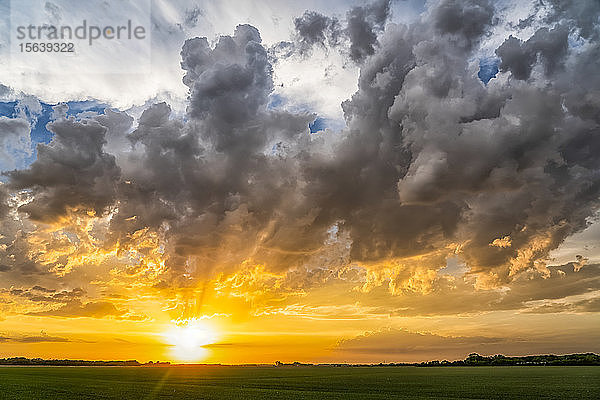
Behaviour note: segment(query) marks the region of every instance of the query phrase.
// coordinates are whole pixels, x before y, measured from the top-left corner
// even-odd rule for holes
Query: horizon
[[[431,360],[461,360],[470,353],[526,355],[600,353],[600,21],[600,1],[442,0],[221,1],[0,0],[0,201],[0,358],[161,361],[188,364],[271,364],[277,361],[322,364],[416,363]],[[35,35],[57,26],[86,31],[85,38],[41,39]]]
[[[98,362],[115,363],[130,363],[134,362],[138,365],[120,365],[123,366],[212,366],[267,366],[282,367],[291,366],[295,367],[310,366],[394,366],[400,365],[413,366],[446,362],[453,363],[465,361],[473,356],[487,358],[513,358],[522,359],[536,357],[556,357],[579,356],[595,356],[597,359],[595,365],[600,365],[600,355],[592,352],[587,352],[583,353],[559,354],[538,354],[516,355],[492,354],[487,355],[475,353],[470,353],[462,359],[448,360],[425,360],[413,362],[404,362],[400,361],[392,362],[375,361],[370,363],[347,363],[343,362],[327,363],[318,363],[291,361],[283,361],[278,360],[268,363],[254,363],[250,362],[237,364],[219,363],[177,362],[157,360],[152,360],[145,362],[140,362],[134,359],[126,360],[107,360],[98,359],[94,360],[76,359],[56,359],[30,358],[19,356],[15,356],[7,358],[0,358],[0,364],[4,366],[12,364],[1,364],[4,361],[21,359],[31,361],[56,362],[71,362],[75,363],[79,362],[92,363]],[[40,364],[37,366],[57,366],[52,364]],[[13,364],[18,365],[26,366],[31,364]],[[111,366],[120,366],[118,365],[108,365]],[[68,366],[72,364],[64,364]]]

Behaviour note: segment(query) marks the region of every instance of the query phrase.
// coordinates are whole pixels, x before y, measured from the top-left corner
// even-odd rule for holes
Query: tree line
[[[600,365],[600,356],[593,353],[583,353],[563,355],[541,355],[519,356],[505,356],[500,354],[491,356],[483,356],[476,353],[471,353],[464,360],[450,361],[445,360],[441,361],[431,361],[415,364],[418,366],[428,367],[433,366],[504,366],[527,365],[586,365]]]
[[[277,361],[274,366],[279,367],[297,367],[320,366],[324,367],[381,366],[415,366],[419,367],[464,366],[525,366],[532,365],[565,366],[579,365],[584,366],[600,365],[600,355],[592,353],[582,353],[563,355],[540,355],[518,356],[505,356],[500,354],[491,356],[483,356],[476,353],[471,353],[463,360],[450,361],[446,360],[441,361],[437,360],[418,363],[397,363],[351,364],[342,363],[322,364],[301,363],[297,362],[287,364]],[[0,359],[0,365],[60,366],[161,366],[170,365],[170,362],[153,362],[141,363],[136,360],[95,361],[85,360],[55,359],[50,360],[39,358],[14,357]],[[260,364],[249,364],[246,366],[257,366]]]

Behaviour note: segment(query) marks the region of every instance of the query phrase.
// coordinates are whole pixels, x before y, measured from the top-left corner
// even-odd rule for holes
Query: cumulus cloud
[[[106,128],[94,121],[87,120],[79,122],[72,118],[58,120],[48,124],[48,128],[55,136],[49,145],[38,144],[37,160],[27,169],[9,172],[10,185],[14,190],[31,189],[35,195],[33,201],[21,207],[20,211],[27,212],[32,219],[42,221],[52,221],[65,214],[68,209],[81,207],[101,215],[114,201],[115,185],[120,175],[120,171],[113,156],[104,152],[102,148],[105,142]]]
[[[550,22],[566,21],[569,25],[578,30],[583,38],[599,39],[598,22],[597,16],[600,12],[600,4],[594,1],[558,0],[549,0],[554,12],[549,13],[545,18]]]
[[[331,46],[337,45],[341,33],[338,20],[334,17],[329,17],[316,12],[307,10],[302,16],[294,19],[294,23],[295,29],[299,37],[299,42],[301,47],[301,51],[306,51],[315,45],[325,46],[327,44]]]
[[[563,25],[557,25],[554,29],[542,28],[538,29],[534,35],[526,41],[523,41],[511,36],[496,50],[496,54],[501,58],[500,71],[510,71],[513,77],[520,80],[524,80],[529,78],[533,67],[539,58],[544,67],[546,75],[550,75],[563,66],[568,47],[568,38],[569,30],[567,26]]]
[[[341,44],[347,45],[349,58],[357,63],[361,63],[367,57],[374,54],[378,39],[378,34],[382,32],[390,14],[390,0],[378,0],[363,6],[357,6],[348,11],[342,24],[337,18],[328,16],[312,11],[306,11],[302,16],[295,19],[294,23],[300,52],[305,53],[315,45],[336,47]]]
[[[8,204],[9,193],[5,186],[5,185],[0,183],[0,219],[4,218],[8,212],[10,208]]]
[[[31,154],[30,126],[28,121],[23,118],[9,118],[4,116],[0,116],[0,171],[8,171],[14,169],[21,164],[19,161]]]
[[[131,116],[115,111],[99,117],[60,118],[48,125],[55,136],[49,145],[39,145],[37,160],[27,169],[10,172],[7,188],[28,198],[12,208],[37,225],[14,229],[5,242],[3,266],[29,265],[29,271],[53,268],[31,240],[36,229],[62,229],[77,217],[85,228],[69,233],[94,251],[131,257],[130,276],[151,270],[173,286],[192,285],[215,274],[261,270],[283,275],[286,271],[312,271],[318,267],[340,268],[355,265],[373,271],[395,271],[394,294],[435,291],[436,272],[444,267],[448,257],[459,257],[478,280],[477,288],[494,288],[511,283],[518,286],[523,273],[550,274],[545,265],[549,252],[569,236],[583,229],[599,206],[600,183],[597,136],[600,128],[597,68],[600,46],[593,33],[600,28],[581,19],[580,11],[556,5],[548,11],[556,17],[527,38],[508,37],[496,52],[501,61],[499,76],[483,86],[472,63],[479,47],[497,21],[497,10],[489,0],[444,0],[432,3],[419,21],[409,25],[386,24],[390,3],[384,0],[350,10],[343,31],[349,41],[351,59],[362,63],[357,92],[342,105],[348,128],[311,134],[308,127],[316,115],[270,109],[267,104],[274,85],[271,61],[257,28],[240,24],[231,36],[221,36],[212,46],[206,38],[191,38],[184,43],[180,55],[184,83],[190,91],[185,117],[176,116],[165,102],[145,108],[135,125]],[[308,12],[294,22],[304,46],[329,42],[337,26],[332,18]],[[107,303],[73,303],[43,315],[121,315]],[[568,37],[575,34],[582,45],[573,49]]]
[[[364,7],[356,7],[349,11],[347,15],[347,26],[345,32],[350,41],[350,58],[357,62],[363,61],[366,57],[374,54],[377,41],[377,32],[382,31],[390,11],[390,0],[378,0]]]

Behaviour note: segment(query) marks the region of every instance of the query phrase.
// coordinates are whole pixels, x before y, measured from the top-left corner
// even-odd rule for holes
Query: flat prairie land
[[[117,400],[172,399],[422,399],[600,399],[600,367],[570,366],[450,367],[253,367],[229,366],[101,367],[52,367],[9,366],[0,368],[0,399],[113,399]]]

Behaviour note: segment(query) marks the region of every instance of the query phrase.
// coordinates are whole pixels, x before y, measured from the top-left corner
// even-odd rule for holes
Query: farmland
[[[0,368],[0,399],[137,399],[281,399],[420,399],[433,398],[456,399],[600,399],[600,367],[587,366],[540,366],[423,368],[415,367],[290,367],[194,366],[128,367],[51,367],[10,366]]]

